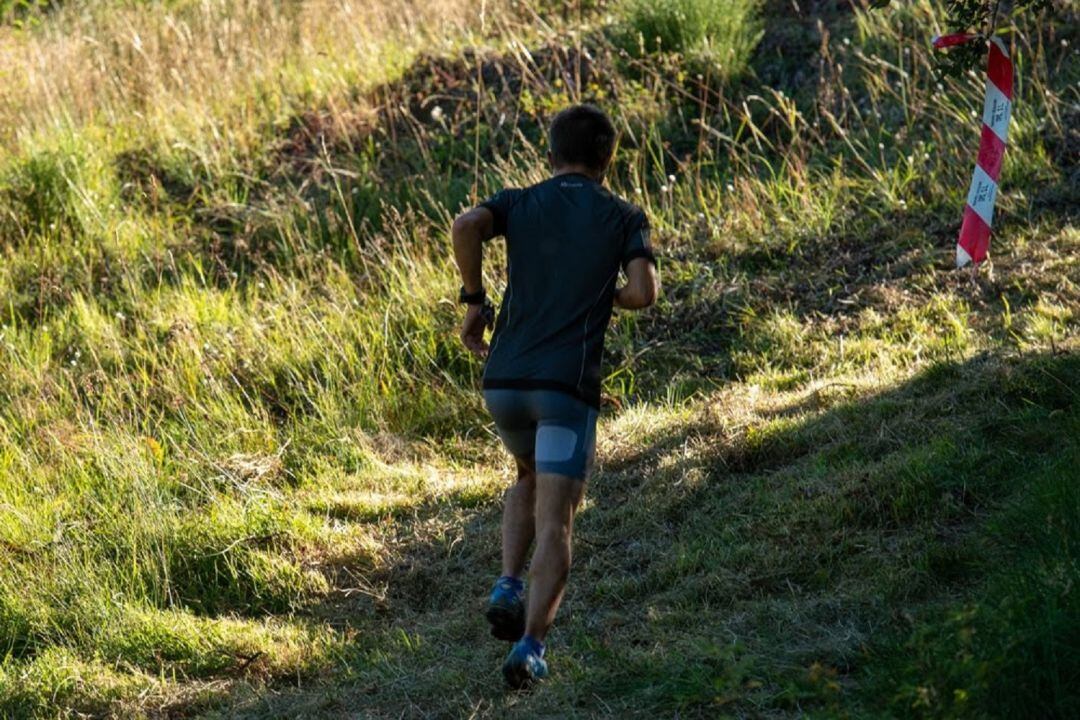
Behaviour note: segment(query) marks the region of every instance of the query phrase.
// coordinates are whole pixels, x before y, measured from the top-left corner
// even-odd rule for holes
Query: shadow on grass
[[[902,652],[880,640],[910,631],[921,609],[959,599],[980,602],[983,575],[1007,568],[1014,548],[999,548],[983,529],[1005,503],[1025,494],[1066,446],[1077,453],[1080,361],[1076,354],[1008,359],[987,355],[964,362],[938,365],[884,392],[824,409],[775,414],[728,441],[710,424],[672,429],[635,452],[606,463],[590,485],[589,504],[579,516],[574,575],[551,642],[554,679],[527,697],[503,692],[496,670],[506,647],[489,639],[479,610],[498,563],[498,505],[493,498],[473,496],[465,506],[451,498],[421,507],[386,528],[391,552],[385,568],[367,579],[380,592],[345,596],[308,611],[355,632],[354,654],[340,674],[309,687],[233,699],[229,714],[263,717],[325,702],[378,716],[523,714],[649,716],[680,709],[681,716],[713,716],[718,704],[734,714],[852,707],[867,700],[860,693],[864,667],[882,660],[867,649]],[[329,704],[311,716],[334,716]]]

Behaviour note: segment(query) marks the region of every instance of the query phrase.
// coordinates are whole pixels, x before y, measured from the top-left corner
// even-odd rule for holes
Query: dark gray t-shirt
[[[483,380],[484,389],[551,389],[568,393],[599,408],[604,335],[612,312],[614,291],[620,267],[641,256],[656,263],[649,242],[649,224],[644,212],[582,174],[563,174],[524,189],[505,189],[481,204],[494,214],[494,234],[506,236],[508,261],[508,282],[494,331]]]

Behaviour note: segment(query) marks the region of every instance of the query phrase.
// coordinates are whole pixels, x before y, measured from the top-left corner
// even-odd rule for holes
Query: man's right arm
[[[467,293],[474,293],[482,289],[482,244],[493,236],[494,220],[492,212],[487,207],[476,207],[464,213],[455,219],[452,228],[452,236],[455,258],[461,274],[464,288]]]
[[[462,214],[453,222],[452,235],[455,259],[461,274],[464,292],[474,294],[482,290],[482,244],[494,235],[494,223],[492,211],[485,207],[477,207]],[[478,356],[484,357],[489,349],[483,337],[488,322],[483,313],[483,303],[468,304],[460,335],[461,339],[468,350]]]
[[[658,275],[655,265],[650,258],[638,257],[629,261],[625,269],[627,280],[626,284],[616,290],[614,301],[616,306],[624,309],[633,310],[643,309],[654,304],[659,293],[660,284]]]

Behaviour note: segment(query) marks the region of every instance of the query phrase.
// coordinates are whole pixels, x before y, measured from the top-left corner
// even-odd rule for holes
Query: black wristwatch
[[[467,293],[463,285],[459,293],[459,302],[463,304],[474,305],[484,305],[486,298],[486,293],[483,288],[473,293]]]

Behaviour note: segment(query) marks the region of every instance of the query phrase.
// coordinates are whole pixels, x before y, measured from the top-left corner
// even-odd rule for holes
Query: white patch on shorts
[[[555,425],[543,425],[538,428],[536,436],[536,462],[564,462],[570,460],[574,455],[577,444],[577,433],[568,428]]]

